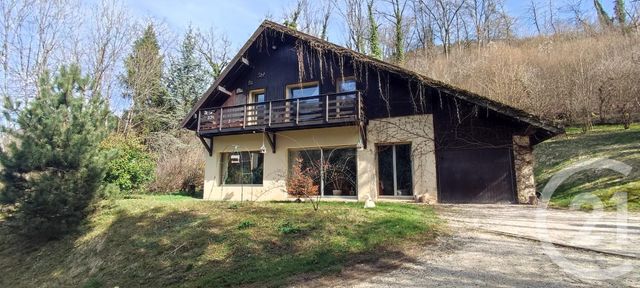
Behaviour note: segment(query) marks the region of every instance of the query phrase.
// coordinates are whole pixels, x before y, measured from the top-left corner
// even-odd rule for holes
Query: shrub
[[[286,185],[288,194],[300,198],[308,198],[319,194],[319,190],[318,185],[315,185],[313,179],[310,175],[313,174],[307,169],[302,170],[302,159],[296,158],[294,162],[292,167],[290,176],[288,177]]]
[[[189,133],[178,133],[176,136],[168,133],[154,133],[152,137],[148,140],[150,148],[157,154],[157,160],[156,177],[149,187],[152,192],[161,193],[173,193],[177,191],[187,192],[192,195],[198,190],[202,189],[204,181],[204,154],[202,145],[198,139]]]
[[[240,230],[249,228],[255,226],[255,225],[256,224],[249,220],[244,220],[238,225],[238,229],[240,229]]]
[[[147,151],[140,139],[134,136],[114,133],[110,135],[100,144],[101,149],[108,152],[111,156],[107,166],[107,170],[104,181],[108,184],[114,184],[123,193],[129,193],[142,190],[150,182],[154,179],[155,166],[155,162],[152,154]]]
[[[0,152],[0,164],[3,168],[0,174],[0,180],[3,186],[0,192],[0,200],[13,207],[6,212],[7,222],[16,232],[31,239],[46,240],[60,237],[76,228],[85,218],[97,192],[99,192],[105,172],[105,156],[97,147],[106,135],[105,120],[109,114],[107,106],[100,96],[95,94],[88,96],[86,91],[90,91],[90,79],[81,77],[80,69],[75,65],[68,68],[62,67],[51,81],[47,72],[42,76],[40,82],[41,89],[37,96],[22,110],[16,113],[16,119],[7,116],[7,120],[15,123],[19,128],[5,130],[13,142]],[[13,109],[9,103],[7,110]]]
[[[311,202],[312,206],[316,212],[319,208],[319,202],[320,194],[318,185],[314,184],[314,176],[319,177],[319,169],[314,169],[310,168],[302,169],[302,164],[303,160],[297,157],[294,161],[291,172],[286,182],[287,194],[297,197],[297,201],[300,201],[300,198],[306,198]],[[314,196],[317,197],[314,202]]]
[[[303,230],[299,227],[289,222],[284,222],[279,228],[280,233],[285,234],[296,234],[301,232]]]

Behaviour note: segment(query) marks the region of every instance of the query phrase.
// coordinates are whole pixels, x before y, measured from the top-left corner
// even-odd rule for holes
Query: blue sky
[[[291,6],[296,0],[275,0],[271,1],[261,0],[188,0],[177,1],[161,0],[139,0],[128,2],[135,16],[142,17],[152,16],[165,21],[174,31],[181,32],[190,24],[205,29],[214,25],[220,31],[227,34],[235,47],[242,45],[264,18],[268,14],[272,14],[273,18],[279,21],[285,7]],[[529,1],[525,0],[506,0],[506,8],[510,14],[517,17],[524,18],[526,14]],[[341,29],[335,23],[330,28],[329,40],[340,44],[344,43]],[[593,2],[589,0],[583,0],[584,8],[591,8]],[[610,1],[604,0],[603,3],[608,10],[611,6]],[[564,1],[551,0],[560,7]]]

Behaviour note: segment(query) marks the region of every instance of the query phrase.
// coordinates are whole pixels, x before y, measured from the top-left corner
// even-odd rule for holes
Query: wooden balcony
[[[198,134],[211,136],[244,133],[254,131],[270,131],[352,125],[362,125],[365,118],[364,109],[360,91],[329,94],[300,98],[279,100],[207,109],[198,110],[198,123],[197,130]]]

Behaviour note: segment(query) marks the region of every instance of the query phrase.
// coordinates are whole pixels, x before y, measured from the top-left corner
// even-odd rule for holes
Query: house
[[[323,197],[342,199],[415,199],[445,203],[527,203],[535,197],[532,149],[534,145],[564,131],[526,112],[435,80],[269,21],[264,21],[183,121],[183,127],[196,132],[207,151],[205,170],[204,200],[291,200],[286,191],[286,179],[293,165],[298,165],[307,173],[311,174]]]

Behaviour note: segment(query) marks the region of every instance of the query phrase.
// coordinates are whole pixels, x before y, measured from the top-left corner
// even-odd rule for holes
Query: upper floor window
[[[349,77],[337,81],[337,85],[336,85],[338,94],[339,93],[346,92],[352,92],[357,90],[355,78],[351,77]]]
[[[305,97],[316,96],[320,95],[320,90],[318,82],[311,82],[309,83],[295,84],[287,86],[287,96],[292,99]]]
[[[254,90],[250,91],[249,96],[249,103],[258,103],[265,102],[266,98],[265,97],[265,89],[256,89],[258,90]]]

